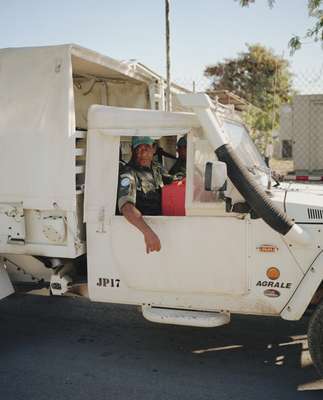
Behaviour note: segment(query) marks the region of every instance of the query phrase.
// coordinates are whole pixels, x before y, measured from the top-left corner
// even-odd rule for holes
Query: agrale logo
[[[262,281],[259,280],[256,285],[257,286],[272,288],[289,289],[291,289],[292,285],[292,283],[288,282],[289,283],[283,282],[276,281],[278,282],[264,280]]]

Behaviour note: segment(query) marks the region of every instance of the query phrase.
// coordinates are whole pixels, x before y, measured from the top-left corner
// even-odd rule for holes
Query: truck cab
[[[310,253],[307,268],[321,250],[312,248],[305,239],[286,238],[267,224],[252,208],[233,184],[224,168],[217,189],[209,191],[205,190],[207,163],[215,171],[223,166],[216,155],[212,141],[218,128],[225,133],[228,142],[248,173],[260,188],[270,196],[278,209],[283,211],[285,206],[285,190],[270,188],[270,176],[269,171],[249,136],[246,128],[233,111],[205,100],[207,96],[202,94],[180,95],[184,105],[200,109],[195,113],[172,113],[93,106],[89,112],[88,148],[85,203],[85,220],[87,228],[88,285],[90,299],[97,301],[108,301],[141,305],[156,320],[161,309],[163,309],[161,320],[166,321],[164,308],[175,309],[268,315],[278,315],[282,313],[293,293],[299,285],[307,271],[297,257],[298,253]],[[187,134],[187,172],[185,186],[185,216],[167,215],[145,217],[147,222],[160,237],[163,249],[158,253],[146,255],[142,234],[121,216],[115,214],[118,183],[118,168],[120,148],[132,136],[152,136],[159,140],[172,136]],[[211,121],[205,122],[200,114],[203,107],[206,115]],[[269,276],[271,269],[277,271],[277,277],[273,280]],[[215,118],[217,124],[211,128],[207,125]],[[321,243],[322,237],[314,232],[317,242]]]

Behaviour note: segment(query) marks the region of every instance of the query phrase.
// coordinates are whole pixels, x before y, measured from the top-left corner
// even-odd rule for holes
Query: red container
[[[169,216],[185,216],[185,200],[186,178],[180,181],[174,181],[172,184],[166,185],[162,188],[162,215]]]

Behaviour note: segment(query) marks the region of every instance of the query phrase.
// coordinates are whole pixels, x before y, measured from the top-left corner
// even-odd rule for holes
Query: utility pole
[[[166,33],[166,86],[166,111],[171,111],[171,100],[170,81],[170,31],[169,16],[170,4],[170,0],[165,0],[165,11]]]

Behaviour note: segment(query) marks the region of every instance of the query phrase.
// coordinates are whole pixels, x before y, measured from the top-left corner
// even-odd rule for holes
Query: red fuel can
[[[169,216],[185,216],[185,200],[186,178],[180,181],[175,181],[169,185],[165,185],[162,189],[162,215]]]

